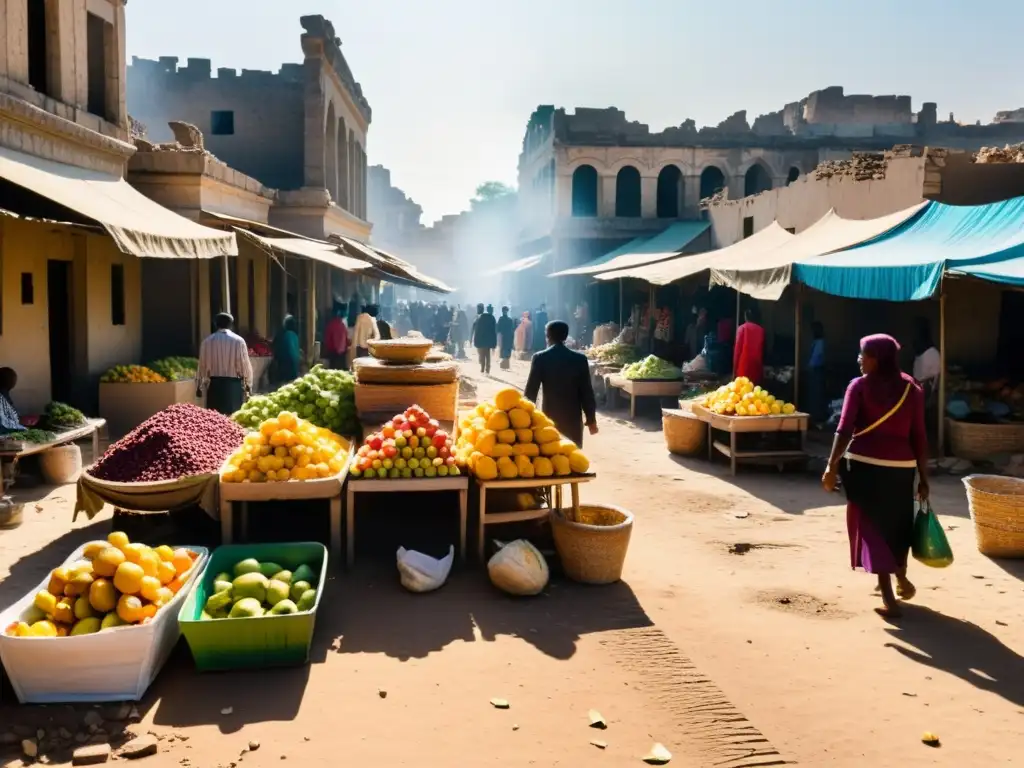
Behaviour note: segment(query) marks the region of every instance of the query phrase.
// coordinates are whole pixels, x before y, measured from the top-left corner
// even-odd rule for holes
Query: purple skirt
[[[883,467],[852,460],[843,459],[840,464],[840,472],[847,497],[847,524],[852,568],[876,574],[891,574],[906,567],[912,542],[914,514],[914,484],[916,472],[915,468]]]

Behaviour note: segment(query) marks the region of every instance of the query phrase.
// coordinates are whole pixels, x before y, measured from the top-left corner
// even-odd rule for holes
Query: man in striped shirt
[[[229,313],[219,313],[215,320],[216,331],[201,343],[197,376],[197,396],[206,395],[206,407],[229,416],[240,408],[253,385],[253,373],[248,354],[248,347],[245,341],[231,330],[233,318]]]

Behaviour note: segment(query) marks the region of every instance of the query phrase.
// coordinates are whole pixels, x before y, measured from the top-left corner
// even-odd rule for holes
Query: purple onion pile
[[[188,404],[175,404],[156,414],[108,448],[97,464],[88,471],[97,479],[118,482],[159,482],[218,471],[228,456],[242,444],[246,431],[229,418],[215,411]]]

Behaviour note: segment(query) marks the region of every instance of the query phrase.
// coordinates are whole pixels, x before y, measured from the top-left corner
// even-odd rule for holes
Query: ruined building
[[[197,126],[204,136],[205,149],[229,166],[280,192],[270,217],[273,225],[319,239],[334,234],[368,240],[366,142],[372,111],[345,58],[331,22],[320,16],[305,16],[300,20],[305,33],[300,36],[304,62],[283,64],[278,72],[218,68],[215,75],[209,59],[190,59],[181,67],[177,57],[162,57],[157,61],[135,58],[127,70],[127,99],[133,117],[148,127],[148,138],[153,142],[172,141],[168,121],[180,121]]]
[[[405,192],[393,185],[390,170],[381,165],[368,167],[367,182],[367,217],[373,226],[373,243],[383,248],[401,251],[410,245],[415,245],[423,228],[421,223],[422,207],[407,196]]]

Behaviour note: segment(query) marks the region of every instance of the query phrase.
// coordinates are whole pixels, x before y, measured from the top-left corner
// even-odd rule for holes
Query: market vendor
[[[241,407],[253,384],[253,372],[248,353],[248,346],[244,339],[232,331],[233,317],[225,312],[217,315],[215,322],[216,331],[201,342],[197,372],[197,396],[206,395],[206,407],[226,415],[231,415]]]
[[[11,392],[17,383],[17,375],[13,368],[3,366],[0,370],[0,433],[7,433],[26,430],[20,422],[20,418],[11,399]]]
[[[290,314],[283,319],[281,329],[273,339],[272,383],[278,386],[291,382],[298,378],[301,359],[301,353],[297,329],[298,325],[294,316]]]
[[[334,302],[332,316],[328,322],[324,332],[323,347],[332,369],[339,369],[343,370],[347,368],[347,353],[349,344],[348,329],[345,320],[347,313],[347,308],[345,304]]]
[[[352,344],[355,349],[355,357],[360,358],[369,356],[368,344],[370,340],[379,339],[380,335],[379,327],[375,319],[371,314],[369,306],[364,305],[355,322],[352,338]]]
[[[587,358],[581,353],[569,349],[564,345],[570,331],[566,322],[554,321],[546,326],[547,349],[534,355],[524,393],[526,398],[535,402],[543,389],[542,411],[553,420],[557,430],[582,448],[584,420],[592,435],[598,433],[595,398]]]
[[[750,308],[744,311],[744,322],[737,331],[733,355],[734,377],[745,377],[755,384],[760,384],[763,377],[763,362],[765,335],[764,329],[753,320],[753,313]]]

